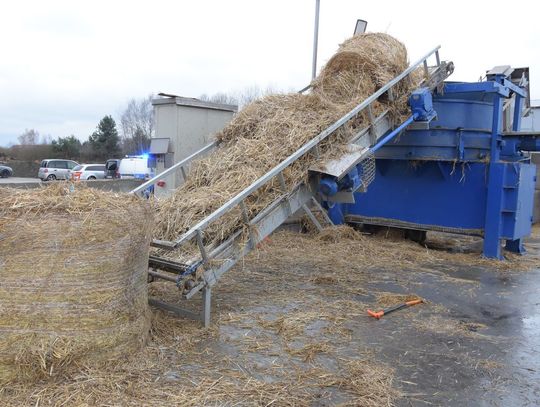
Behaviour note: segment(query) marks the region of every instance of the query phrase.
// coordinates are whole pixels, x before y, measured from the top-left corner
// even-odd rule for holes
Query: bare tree
[[[123,146],[126,153],[141,153],[146,151],[149,146],[151,138],[154,132],[154,110],[151,102],[154,95],[150,95],[139,100],[134,98],[130,100],[120,119]]]
[[[26,129],[22,134],[18,136],[18,140],[20,145],[35,145],[39,143],[39,134],[36,130],[32,129]]]
[[[239,92],[239,99],[241,108],[249,104],[263,96],[263,92],[258,85],[252,85],[245,88]]]
[[[206,94],[202,94],[199,98],[201,100],[210,102],[223,104],[238,105],[238,101],[237,97],[233,94],[230,94],[222,92],[219,92],[210,96]]]
[[[230,104],[237,105],[241,109],[247,105],[260,98],[266,95],[280,93],[281,91],[277,88],[270,86],[264,89],[261,88],[257,85],[251,85],[239,91],[232,93],[219,92],[212,95],[203,94],[199,96],[199,99],[206,101],[217,103]]]
[[[53,141],[53,139],[51,135],[49,134],[45,135],[42,135],[40,140],[40,144],[51,144]]]

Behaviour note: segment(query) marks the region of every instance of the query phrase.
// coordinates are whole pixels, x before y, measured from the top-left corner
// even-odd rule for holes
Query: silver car
[[[88,180],[105,179],[105,164],[81,164],[74,167],[71,171],[71,180]]]
[[[53,181],[58,179],[62,179],[66,180],[70,178],[70,173],[72,169],[78,165],[78,163],[74,161],[70,160],[56,159],[48,159],[42,161],[38,172],[38,176],[41,180],[48,181]]]
[[[13,175],[13,171],[12,168],[4,165],[0,165],[0,178],[7,178]]]

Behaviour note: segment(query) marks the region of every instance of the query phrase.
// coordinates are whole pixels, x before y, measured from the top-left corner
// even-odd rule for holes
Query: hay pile
[[[387,34],[379,33],[368,33],[361,35],[353,36],[340,45],[338,52],[332,57],[312,84],[314,91],[322,97],[340,105],[351,103],[355,105],[383,86],[407,68],[407,52],[405,46],[399,41]],[[397,89],[403,93],[405,85],[400,84]]]
[[[148,204],[134,197],[109,193],[82,187],[75,189],[64,182],[49,187],[29,190],[0,188],[0,382],[55,374],[73,364],[91,364],[103,362],[127,355],[144,343],[149,328],[146,276],[152,214]]]
[[[328,63],[314,82],[312,92],[306,95],[296,94],[270,95],[247,106],[217,136],[220,146],[213,154],[193,164],[188,180],[174,195],[159,202],[157,227],[154,232],[156,239],[174,239],[211,213],[282,161],[300,147],[334,122],[408,66],[406,49],[400,42],[387,34],[370,33],[357,36],[346,41]],[[334,133],[321,146],[321,158],[329,158],[340,152],[353,131],[366,125],[365,114],[361,114],[347,126]],[[206,229],[205,238],[206,243],[218,243],[231,233],[243,227],[239,208]],[[248,210],[252,217],[281,194],[277,180],[272,180],[265,188],[249,197],[247,201]],[[286,170],[285,176],[289,188],[303,180],[316,158],[308,154]],[[396,101],[380,100],[374,114],[389,107],[395,114],[401,114],[406,107],[405,89],[402,85],[395,94]]]

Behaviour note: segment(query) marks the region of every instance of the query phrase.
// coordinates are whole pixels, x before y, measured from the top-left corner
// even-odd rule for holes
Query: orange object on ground
[[[419,300],[414,300],[406,302],[390,308],[376,312],[373,311],[369,309],[367,311],[368,315],[369,315],[377,319],[379,319],[385,315],[398,310],[403,309],[407,307],[416,305],[425,302],[421,299],[417,299]]]

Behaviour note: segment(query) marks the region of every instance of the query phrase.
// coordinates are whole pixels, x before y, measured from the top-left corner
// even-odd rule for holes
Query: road
[[[42,181],[38,178],[32,178],[14,177],[11,177],[7,178],[0,178],[0,184],[11,184],[30,183],[39,183]]]

